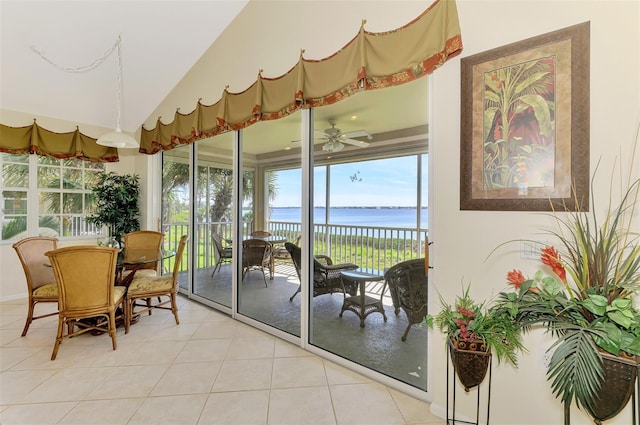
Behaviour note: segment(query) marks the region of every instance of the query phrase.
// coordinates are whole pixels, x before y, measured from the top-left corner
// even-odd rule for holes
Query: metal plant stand
[[[480,356],[489,356],[488,369],[488,377],[474,389],[477,391],[476,417],[475,422],[456,419],[456,380],[458,377],[456,369],[456,365],[451,356],[451,351],[448,349],[447,374],[447,382],[446,389],[447,393],[446,400],[446,420],[447,425],[455,425],[456,423],[465,424],[479,425],[481,394],[481,385],[487,385],[486,408],[486,425],[489,425],[490,411],[491,382],[492,364],[492,353],[476,353]],[[450,418],[450,393],[452,393],[452,415]],[[451,375],[450,362],[453,370]]]

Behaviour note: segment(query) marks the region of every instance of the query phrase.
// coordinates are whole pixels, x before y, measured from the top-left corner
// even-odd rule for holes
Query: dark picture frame
[[[460,210],[541,211],[588,211],[589,185],[589,110],[590,22],[580,24],[510,44],[461,59],[461,135]]]

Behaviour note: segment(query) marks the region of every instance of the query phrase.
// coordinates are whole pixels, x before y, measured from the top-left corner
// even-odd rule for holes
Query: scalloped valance
[[[301,109],[333,104],[363,90],[371,90],[403,84],[429,74],[462,51],[462,43],[455,0],[437,0],[418,17],[406,25],[393,31],[374,33],[366,31],[363,22],[358,34],[339,51],[322,60],[304,59],[302,50],[298,63],[285,74],[277,78],[265,78],[259,73],[256,82],[241,93],[229,93],[226,87],[219,101],[212,105],[203,105],[199,100],[194,110],[187,115],[176,112],[173,122],[164,125],[159,118],[154,129],[148,130],[142,127],[139,153],[152,154],[216,135],[229,130],[239,130],[257,122],[282,118]]]
[[[21,127],[11,127],[0,123],[0,152],[15,154],[37,154],[62,159],[73,158],[95,162],[117,162],[119,158],[117,149],[98,145],[95,139],[81,133],[77,127],[74,132],[62,133],[57,133],[46,129],[38,125],[34,120],[33,125]]]

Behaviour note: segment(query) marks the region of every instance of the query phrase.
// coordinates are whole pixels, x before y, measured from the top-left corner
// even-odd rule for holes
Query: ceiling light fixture
[[[121,35],[119,35],[113,46],[108,50],[99,58],[89,65],[83,67],[73,68],[63,67],[55,63],[33,46],[30,48],[45,60],[57,68],[67,72],[83,72],[94,68],[104,62],[113,51],[117,49],[118,62],[117,81],[117,114],[116,127],[115,131],[107,133],[97,139],[96,143],[103,146],[118,148],[139,148],[139,143],[134,138],[127,134],[122,132],[120,126],[122,99],[122,71],[121,42]]]
[[[322,146],[322,150],[330,153],[342,151],[344,148],[344,144],[336,140],[330,140]]]

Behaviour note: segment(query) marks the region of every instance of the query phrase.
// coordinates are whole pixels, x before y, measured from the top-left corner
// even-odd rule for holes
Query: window
[[[22,155],[0,154],[0,199],[2,207],[0,218],[2,226],[2,240],[15,240],[28,236],[42,235],[60,237],[69,237],[100,234],[93,225],[87,224],[85,218],[93,212],[95,204],[91,188],[97,180],[99,173],[104,171],[104,164],[71,159],[58,159],[34,155]]]

